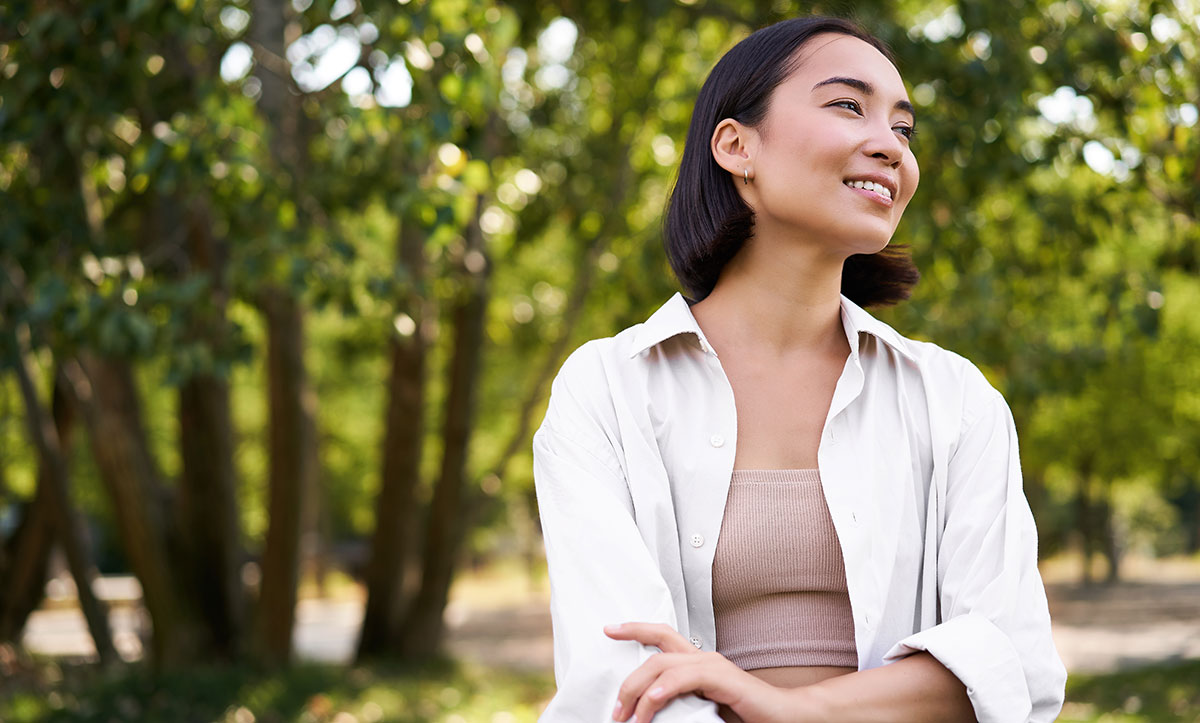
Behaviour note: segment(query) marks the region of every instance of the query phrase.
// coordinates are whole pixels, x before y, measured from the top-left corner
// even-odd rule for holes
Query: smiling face
[[[870,44],[851,36],[827,33],[816,36],[800,49],[799,66],[773,91],[765,119],[755,128],[746,130],[741,151],[721,158],[721,126],[714,135],[713,149],[719,163],[734,175],[739,192],[755,212],[755,236],[776,235],[813,239],[838,256],[877,252],[886,246],[916,188],[920,174],[910,146],[915,119],[901,77],[889,60]],[[752,183],[742,184],[743,169],[749,169]]]

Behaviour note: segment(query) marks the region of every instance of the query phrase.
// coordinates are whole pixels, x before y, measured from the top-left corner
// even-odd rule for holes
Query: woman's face
[[[736,183],[756,213],[756,231],[763,232],[769,227],[819,241],[839,254],[873,253],[885,248],[918,184],[919,172],[910,144],[915,119],[901,76],[889,60],[870,44],[851,36],[829,33],[816,36],[800,49],[800,66],[773,92],[765,119],[758,125],[751,163],[752,184]]]

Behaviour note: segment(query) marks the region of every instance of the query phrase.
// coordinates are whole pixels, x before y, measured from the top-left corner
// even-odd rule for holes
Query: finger
[[[638,700],[635,711],[637,723],[648,723],[657,711],[679,696],[694,693],[719,704],[728,705],[737,710],[752,688],[771,688],[752,676],[739,669],[722,656],[713,653],[708,654],[681,656],[672,656],[678,662],[665,668],[660,675],[647,685],[647,689]]]
[[[635,711],[637,723],[649,723],[657,712],[678,696],[693,692],[700,692],[705,686],[706,674],[705,665],[685,664],[673,666],[665,670],[650,683],[645,693],[638,699]]]
[[[646,623],[632,622],[618,625],[612,625],[604,627],[604,632],[611,638],[619,640],[635,640],[643,644],[656,646],[666,653],[693,653],[697,652],[694,646],[680,634],[668,625],[660,623]]]
[[[617,702],[613,712],[613,718],[618,721],[624,721],[633,713],[640,697],[644,694],[648,686],[661,675],[663,671],[673,666],[683,664],[691,657],[679,654],[659,653],[651,656],[637,668],[626,677],[618,691]]]

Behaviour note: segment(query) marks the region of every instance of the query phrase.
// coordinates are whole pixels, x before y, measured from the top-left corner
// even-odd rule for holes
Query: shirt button
[[[693,534],[690,539],[690,543],[693,547],[697,548],[701,547],[704,543],[704,539],[702,535],[698,534]]]
[[[691,636],[690,641],[695,648],[699,649],[702,645],[702,641],[697,636]]]
[[[723,446],[725,439],[720,435],[713,435],[710,439],[710,444],[714,447],[718,448]]]

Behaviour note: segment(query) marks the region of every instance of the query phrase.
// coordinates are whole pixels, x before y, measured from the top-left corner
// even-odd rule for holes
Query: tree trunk
[[[482,195],[477,201],[474,217],[466,229],[465,282],[464,296],[452,312],[454,335],[452,358],[449,367],[443,434],[443,455],[440,474],[430,507],[420,588],[403,625],[401,653],[404,657],[419,659],[437,654],[444,633],[443,614],[464,534],[469,525],[465,517],[464,485],[482,350],[490,268],[485,252],[479,217],[485,202]]]
[[[241,583],[240,568],[242,552],[233,459],[234,443],[230,406],[230,390],[226,379],[214,373],[201,373],[188,379],[179,387],[179,422],[181,466],[177,514],[181,530],[182,568],[189,573],[189,591],[198,617],[206,629],[206,653],[230,660],[241,654],[246,602]],[[212,347],[221,348],[227,335],[225,312],[227,292],[224,282],[225,254],[221,244],[211,236],[209,215],[203,205],[192,206],[187,237],[187,274],[206,274],[210,278],[212,307],[195,311],[191,333]]]
[[[316,485],[315,398],[308,387],[303,360],[303,312],[296,298],[285,288],[268,285],[261,295],[260,305],[266,320],[268,339],[269,435],[269,526],[262,558],[262,581],[257,613],[258,652],[268,664],[281,664],[289,661],[299,570],[300,539],[305,493]],[[292,93],[285,52],[288,4],[279,0],[254,0],[248,37],[254,45],[262,91],[259,106],[267,126],[269,146],[283,190],[298,197],[303,168],[304,143],[301,134],[298,97]]]
[[[1198,499],[1195,505],[1193,513],[1192,522],[1190,526],[1187,550],[1190,555],[1194,555],[1200,552],[1200,495],[1197,495]]]
[[[1200,484],[1195,477],[1188,475],[1186,483],[1184,501],[1190,501],[1191,509],[1191,515],[1184,513],[1183,518],[1186,524],[1187,534],[1186,550],[1189,555],[1194,555],[1200,551]]]
[[[179,389],[180,446],[182,462],[178,502],[186,571],[190,574],[189,587],[199,617],[207,629],[205,642],[210,654],[228,659],[238,656],[243,626],[244,599],[240,579],[240,538],[232,455],[233,445],[227,381],[211,375],[199,375],[187,380]]]
[[[1112,482],[1110,478],[1104,486],[1105,497],[1097,504],[1103,535],[1103,550],[1107,566],[1105,583],[1112,584],[1119,580],[1121,549],[1119,535],[1113,508],[1112,495]]]
[[[382,454],[381,487],[376,503],[376,523],[366,575],[367,601],[358,649],[360,659],[384,654],[399,647],[399,627],[402,621],[404,572],[417,515],[414,500],[420,474],[424,431],[426,343],[422,329],[424,318],[421,295],[424,269],[424,236],[414,219],[402,218],[397,255],[408,273],[412,286],[405,302],[400,305],[412,319],[411,330],[397,328],[390,341],[391,367]]]
[[[12,410],[10,395],[6,385],[0,382],[0,438],[7,438],[7,426],[10,420],[15,418],[15,414]],[[11,492],[8,482],[8,467],[11,457],[7,454],[8,450],[0,449],[0,505],[8,505]],[[0,567],[4,566],[3,550],[0,548]],[[0,303],[3,303],[3,296],[0,296]]]
[[[312,395],[308,388],[303,361],[302,311],[291,295],[275,288],[263,292],[262,308],[267,321],[268,341],[267,373],[269,397],[269,524],[262,560],[262,580],[258,608],[259,653],[268,664],[283,664],[289,661],[299,572],[299,547],[304,491],[313,486],[314,466],[311,462],[315,445],[311,415]]]
[[[159,474],[150,453],[140,410],[140,398],[129,364],[119,360],[83,355],[78,364],[68,363],[63,369],[75,406],[82,411],[100,476],[108,491],[125,552],[143,590],[143,601],[153,624],[152,657],[156,665],[169,666],[194,661],[198,636],[177,594],[176,577],[170,566],[165,525],[167,505]]]
[[[14,368],[25,405],[28,432],[32,446],[37,450],[39,462],[39,495],[45,490],[54,536],[64,552],[70,572],[76,585],[79,605],[89,629],[100,661],[105,666],[118,661],[112,641],[106,606],[96,598],[92,587],[96,574],[79,531],[79,522],[70,505],[66,451],[70,433],[71,421],[61,384],[55,381],[53,416],[48,415],[36,392],[30,352],[19,340],[18,355]]]
[[[40,479],[34,498],[24,506],[19,524],[5,542],[3,564],[0,568],[0,642],[18,642],[29,615],[37,608],[44,596],[48,562],[53,540],[51,500],[47,485],[42,484]]]
[[[1090,470],[1085,468],[1078,471],[1075,505],[1076,511],[1076,522],[1080,537],[1082,558],[1081,581],[1084,586],[1091,586],[1094,581],[1092,575],[1092,559],[1096,547],[1093,521],[1094,515],[1092,500],[1090,498],[1090,487],[1091,479]]]
[[[60,369],[55,376],[52,400],[53,427],[57,435],[56,445],[62,462],[62,479],[54,484],[57,506],[57,538],[64,551],[77,591],[78,600],[101,664],[106,666],[119,661],[112,639],[107,605],[95,596],[93,585],[98,576],[86,538],[82,533],[84,524],[70,502],[67,467],[70,456],[71,440],[74,424],[74,412],[65,380]],[[48,444],[52,449],[56,440],[48,440]]]
[[[268,141],[272,157],[281,169],[293,172],[299,170],[301,150],[297,96],[291,94],[288,64],[286,60],[286,39],[288,3],[281,0],[253,0],[248,38],[256,45],[257,75],[261,82],[260,108],[268,125]]]

